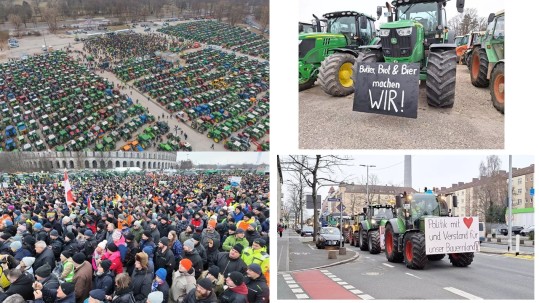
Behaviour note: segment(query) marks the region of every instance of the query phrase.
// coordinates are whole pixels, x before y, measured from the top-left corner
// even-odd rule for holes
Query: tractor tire
[[[427,262],[427,258],[425,246],[425,238],[423,233],[417,232],[406,234],[404,241],[404,260],[407,267],[411,269],[423,269]]]
[[[456,80],[456,63],[455,59],[456,55],[455,50],[444,50],[442,51],[431,51],[428,58],[426,87],[427,97],[427,101],[430,106],[444,108],[451,108],[454,104]]]
[[[430,261],[437,261],[442,260],[445,256],[445,254],[436,254],[432,255],[427,255],[427,259]]]
[[[363,63],[367,63],[384,62],[384,59],[381,53],[382,52],[371,52],[367,53],[358,53],[358,56],[355,61],[353,71],[354,71],[358,69],[360,64]],[[354,78],[354,81],[356,81],[355,76],[355,74],[353,74]]]
[[[470,59],[470,64],[471,68],[470,72],[471,82],[474,86],[479,87],[488,87],[489,83],[488,77],[488,67],[489,63],[488,58],[486,52],[483,48],[478,47],[474,49]]]
[[[458,267],[466,267],[472,263],[473,262],[474,254],[473,252],[468,252],[470,253],[465,253],[449,254],[449,259],[453,266]]]
[[[362,229],[359,233],[359,246],[360,250],[365,251],[369,250],[368,249],[368,235],[366,230]]]
[[[355,232],[354,235],[354,245],[355,247],[359,247],[359,232]]]
[[[491,97],[493,105],[499,112],[504,113],[504,62],[499,62],[494,68],[491,73],[490,90]]]
[[[304,82],[300,82],[299,85],[299,91],[301,91],[309,89],[313,87],[317,79],[316,77],[313,77],[308,80]]]
[[[352,94],[354,92],[353,77],[353,67],[355,60],[353,55],[345,53],[335,53],[325,58],[319,69],[318,80],[321,88],[325,93],[336,97],[340,97]]]
[[[372,254],[378,254],[381,252],[380,239],[380,235],[379,231],[375,230],[368,232],[368,244],[369,252]]]
[[[398,252],[398,234],[393,233],[393,229],[391,226],[387,226],[385,230],[385,251],[386,257],[389,262],[397,263],[401,263],[403,260],[404,256],[403,256],[402,252]]]

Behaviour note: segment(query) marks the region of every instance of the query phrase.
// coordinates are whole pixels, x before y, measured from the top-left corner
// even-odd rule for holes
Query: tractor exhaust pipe
[[[314,13],[313,15],[315,23],[316,31],[317,32],[321,32],[321,25],[320,20]]]
[[[388,2],[386,2],[386,7],[388,11],[387,21],[389,22],[393,22],[393,9],[392,5]]]

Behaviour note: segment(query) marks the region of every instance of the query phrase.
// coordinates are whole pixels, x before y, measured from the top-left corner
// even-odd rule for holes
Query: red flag
[[[91,203],[90,196],[87,196],[87,206],[89,212],[91,208]]]
[[[66,202],[68,206],[75,202],[71,188],[68,177],[67,171],[65,171],[64,174],[64,180],[65,196]]]

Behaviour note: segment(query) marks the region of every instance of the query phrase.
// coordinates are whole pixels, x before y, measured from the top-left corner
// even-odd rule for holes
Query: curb
[[[277,272],[277,274],[282,274],[298,272],[310,270],[316,270],[326,268],[343,264],[351,262],[355,260],[359,257],[359,252],[355,252],[354,256],[348,259],[347,259],[329,264],[310,268],[294,270],[289,271],[285,271]]]

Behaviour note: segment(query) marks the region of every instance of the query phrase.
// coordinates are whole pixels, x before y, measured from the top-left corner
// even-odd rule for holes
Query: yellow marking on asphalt
[[[529,260],[534,260],[534,256],[530,255],[517,255],[510,253],[506,253],[502,255],[504,256],[511,257],[520,259]]]

